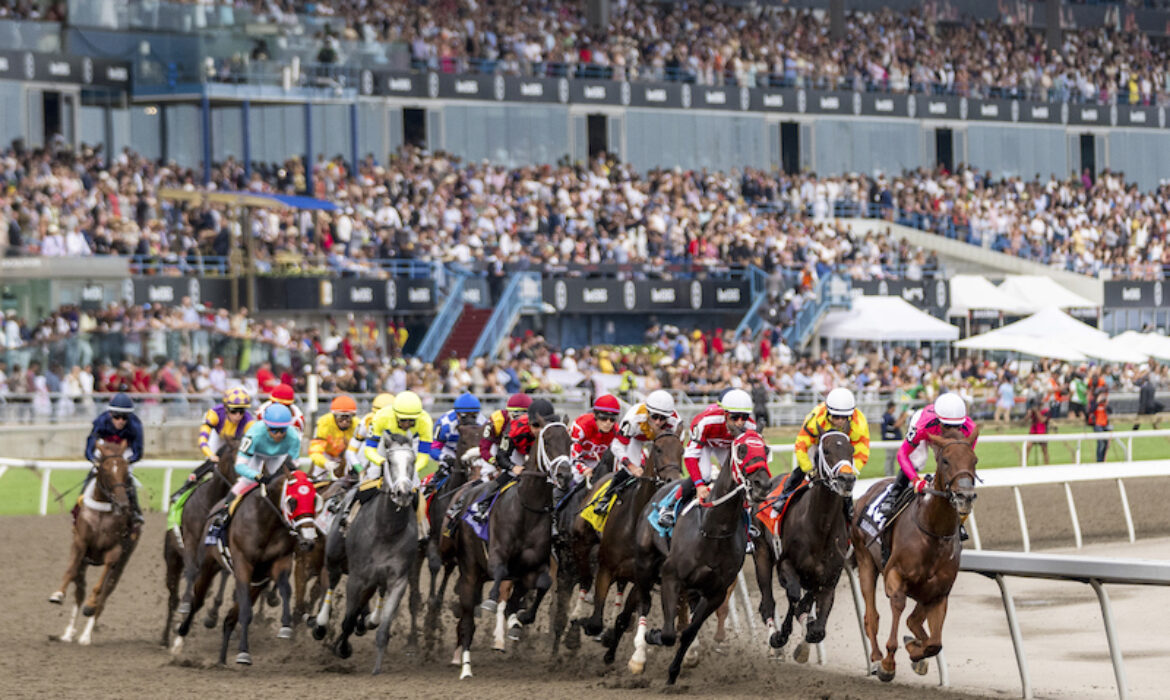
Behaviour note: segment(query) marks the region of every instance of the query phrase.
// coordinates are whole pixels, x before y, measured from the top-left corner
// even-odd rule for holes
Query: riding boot
[[[595,514],[603,515],[608,511],[611,498],[619,489],[632,475],[623,469],[619,469],[612,478],[605,495],[595,503],[593,509]]]
[[[359,489],[359,485],[354,485],[346,491],[338,507],[338,513],[340,518],[339,525],[339,530],[343,535],[347,526],[354,501]]]
[[[890,492],[886,498],[882,503],[879,510],[880,517],[884,520],[888,520],[893,513],[899,500],[910,485],[910,478],[902,471],[898,471]]]
[[[504,486],[512,480],[513,476],[510,470],[504,470],[490,483],[492,484],[485,492],[482,498],[473,506],[471,511],[472,519],[478,524],[484,524],[487,519],[490,507],[496,496]]]
[[[789,477],[785,481],[784,488],[772,505],[772,509],[775,515],[779,515],[790,497],[804,481],[806,476],[802,468],[798,465],[793,470]]]
[[[137,489],[132,487],[127,490],[128,499],[130,503],[132,514],[132,520],[135,527],[139,526],[144,523],[144,517],[138,501]]]
[[[222,538],[226,530],[229,518],[230,506],[236,496],[230,492],[209,514],[208,519],[208,527],[205,539],[205,544],[212,545],[217,544]]]
[[[664,529],[668,530],[674,527],[676,522],[675,513],[681,505],[687,502],[696,495],[696,488],[691,480],[687,479],[681,485],[672,498],[667,499],[665,503],[660,506],[658,513],[658,524]]]

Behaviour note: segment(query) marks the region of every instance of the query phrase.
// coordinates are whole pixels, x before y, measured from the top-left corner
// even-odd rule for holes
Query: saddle
[[[779,537],[782,524],[788,509],[809,487],[809,481],[805,481],[791,494],[781,506],[778,514],[774,514],[774,508],[769,506],[778,500],[790,475],[784,477],[773,491],[769,493],[762,506],[756,514],[756,518],[761,522],[774,537]]]
[[[913,489],[906,489],[896,503],[892,514],[888,519],[883,517],[881,513],[882,503],[890,496],[894,483],[890,483],[867,507],[859,519],[858,525],[871,539],[876,539],[892,525],[903,511],[908,507],[916,495]]]
[[[600,536],[603,531],[613,505],[622,490],[620,486],[611,493],[609,488],[614,483],[610,480],[605,482],[579,512],[580,517],[590,524]],[[595,505],[602,501],[606,502],[604,513],[596,513]]]
[[[464,512],[461,517],[464,522],[469,525],[477,536],[485,542],[489,540],[489,533],[490,515],[496,504],[502,495],[517,484],[517,480],[510,481],[497,491],[488,507],[482,523],[476,521],[473,516],[471,506],[483,501],[487,496],[482,496],[474,501]]]

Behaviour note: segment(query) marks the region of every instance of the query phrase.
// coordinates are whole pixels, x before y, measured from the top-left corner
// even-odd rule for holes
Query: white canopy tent
[[[996,311],[1011,315],[1018,315],[1028,313],[1030,309],[992,283],[985,277],[978,275],[956,275],[950,279],[950,293],[951,305],[947,316],[966,316],[971,310],[987,310]]]
[[[1113,362],[1139,363],[1147,360],[1147,355],[1128,345],[1123,341],[1111,340],[1107,334],[1075,319],[1057,308],[1048,308],[1026,318],[998,329],[955,343],[956,347],[968,349],[988,349],[1013,351],[1035,356],[1074,361],[1087,357]]]
[[[1156,333],[1140,333],[1136,331],[1129,330],[1113,338],[1111,342],[1121,344],[1160,360],[1170,361],[1170,338]]]
[[[999,291],[1012,300],[1021,313],[1035,313],[1053,307],[1059,309],[1082,308],[1099,308],[1099,305],[1084,297],[1069,290],[1047,277],[1026,275],[1012,275],[1006,277],[1003,283],[998,287]]]
[[[817,334],[827,339],[907,342],[922,341],[946,342],[956,340],[959,334],[958,328],[917,309],[899,297],[885,296],[861,296],[853,299],[851,309],[831,311],[825,317]]]

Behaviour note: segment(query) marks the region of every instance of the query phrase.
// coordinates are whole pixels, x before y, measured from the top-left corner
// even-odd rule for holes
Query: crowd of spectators
[[[479,270],[611,263],[653,266],[750,264],[799,276],[812,265],[820,275],[833,268],[858,279],[929,274],[938,263],[927,253],[885,234],[852,235],[837,217],[862,216],[881,218],[1082,274],[1159,279],[1170,264],[1170,184],[1145,193],[1118,172],[999,178],[971,167],[910,171],[897,175],[818,177],[812,173],[789,175],[747,168],[724,173],[659,169],[643,173],[602,156],[585,163],[509,168],[406,147],[382,163],[368,155],[354,172],[340,157],[312,163],[312,189],[302,160],[255,165],[249,178],[242,163],[231,159],[214,167],[209,190],[312,194],[337,204],[337,211],[255,210],[245,224],[254,240],[254,263],[259,273],[301,273],[329,270],[352,275],[386,275],[386,260],[453,263]],[[145,159],[128,149],[108,159],[99,147],[24,149],[17,144],[0,155],[0,255],[130,255],[149,268],[172,272],[222,270],[242,228],[227,206],[177,202],[159,196],[162,188],[203,189],[199,172]]]

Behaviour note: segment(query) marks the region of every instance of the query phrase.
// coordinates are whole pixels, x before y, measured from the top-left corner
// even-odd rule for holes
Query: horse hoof
[[[367,628],[364,621],[359,621],[356,625],[353,632],[354,635],[359,637],[363,636],[367,632]]]
[[[521,640],[522,636],[522,627],[518,626],[512,626],[508,631],[506,636],[510,640],[515,642]]]
[[[293,628],[288,626],[282,626],[278,632],[277,639],[288,640],[293,638]]]
[[[464,667],[461,672],[460,676],[460,680],[465,680],[473,677],[470,668]]]
[[[891,670],[887,671],[884,667],[879,667],[877,674],[878,678],[883,682],[890,682],[894,680],[896,674],[895,670]]]
[[[771,634],[768,641],[771,648],[778,650],[783,648],[787,640],[782,637],[781,633],[778,631]]]
[[[646,662],[630,660],[627,665],[629,670],[631,674],[635,675],[639,675],[643,673]]]
[[[280,599],[278,594],[275,590],[271,590],[267,595],[265,599],[266,602],[269,607],[277,607],[280,603]]]
[[[793,657],[797,662],[802,664],[807,663],[810,654],[809,651],[809,646],[807,642],[802,642],[794,649]]]
[[[314,625],[312,629],[312,635],[315,640],[320,641],[324,639],[326,635],[326,627],[323,625]]]
[[[182,652],[183,642],[183,637],[177,635],[173,640],[170,646],[170,653],[173,655],[177,655]]]
[[[89,605],[85,605],[82,609],[83,616],[88,617],[92,617],[95,611],[95,607]]]
[[[482,610],[490,614],[495,614],[497,610],[498,606],[498,602],[489,598],[482,601],[480,606]]]
[[[347,640],[343,640],[334,646],[334,651],[336,656],[343,659],[349,658],[352,654],[352,645]]]
[[[236,658],[236,663],[239,665],[252,665],[252,658],[249,652],[239,652]]]
[[[774,648],[769,645],[767,653],[769,659],[774,660],[784,661],[785,659],[782,648]]]
[[[603,660],[606,665],[612,664],[615,660],[616,652],[616,648],[609,648],[603,656]]]
[[[825,630],[818,629],[809,631],[806,636],[805,641],[810,644],[817,644],[825,640],[826,634]]]
[[[60,591],[57,591],[50,596],[48,600],[49,603],[53,604],[62,605],[64,597],[64,592]]]
[[[912,670],[918,675],[926,675],[929,669],[929,662],[925,659],[920,659],[920,660],[912,662]]]
[[[217,616],[215,617],[209,615],[204,619],[203,624],[205,628],[210,629],[214,629],[218,623]]]

